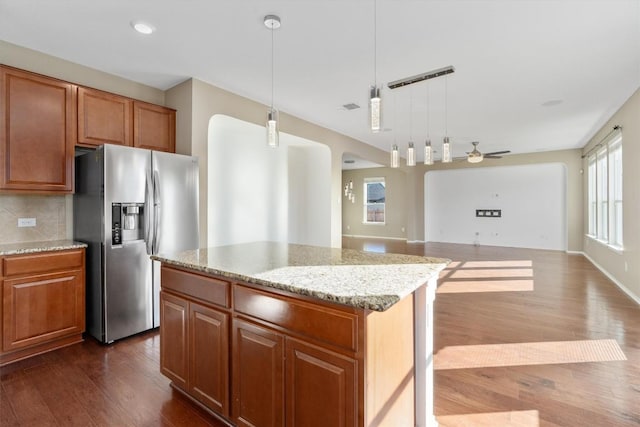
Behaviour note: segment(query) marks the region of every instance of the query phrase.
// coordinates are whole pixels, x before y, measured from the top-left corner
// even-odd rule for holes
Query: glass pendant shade
[[[406,162],[407,166],[415,166],[416,164],[416,159],[414,146],[413,142],[409,142],[408,145],[406,156]]]
[[[431,144],[431,142],[428,138],[425,143],[424,156],[424,164],[427,165],[432,165],[434,164],[433,155],[433,150]]]
[[[382,129],[381,102],[380,92],[380,88],[376,86],[371,86],[370,90],[369,107],[370,124],[370,128],[372,132],[380,132]]]
[[[279,146],[279,141],[278,118],[278,111],[273,108],[269,110],[268,115],[266,126],[267,136],[267,143],[269,147],[275,148]]]
[[[391,168],[398,168],[399,166],[399,153],[398,146],[394,144],[391,151],[390,158],[390,164]]]
[[[451,151],[449,137],[444,137],[443,146],[442,162],[444,163],[448,163],[452,162]]]

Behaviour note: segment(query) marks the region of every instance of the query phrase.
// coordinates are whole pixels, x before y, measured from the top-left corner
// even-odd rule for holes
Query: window
[[[588,234],[592,237],[618,248],[623,248],[623,220],[622,165],[622,135],[618,133],[588,158]]]
[[[384,178],[365,178],[364,183],[364,223],[372,223],[385,224],[385,199],[386,195],[385,180]]]

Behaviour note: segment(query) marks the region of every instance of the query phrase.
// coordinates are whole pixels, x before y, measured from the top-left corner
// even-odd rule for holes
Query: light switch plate
[[[36,225],[36,218],[18,218],[18,227],[35,227]]]

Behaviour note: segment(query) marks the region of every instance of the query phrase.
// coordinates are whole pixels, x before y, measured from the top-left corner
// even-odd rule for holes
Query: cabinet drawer
[[[334,345],[357,353],[358,315],[296,300],[239,285],[234,285],[234,311],[258,318],[322,342]]]
[[[164,290],[171,290],[195,298],[227,308],[229,307],[229,282],[184,271],[162,266],[161,271],[161,285]]]
[[[10,256],[3,259],[3,272],[5,277],[46,272],[54,270],[65,270],[75,268],[82,268],[84,259],[83,256],[83,250],[76,250],[72,251],[47,252],[35,254],[30,254]]]

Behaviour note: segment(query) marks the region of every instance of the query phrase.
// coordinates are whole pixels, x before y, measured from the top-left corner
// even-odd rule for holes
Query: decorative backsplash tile
[[[62,240],[67,238],[67,217],[65,196],[10,195],[0,195],[0,244],[29,242],[36,241]],[[36,227],[18,227],[18,218],[36,218]]]

